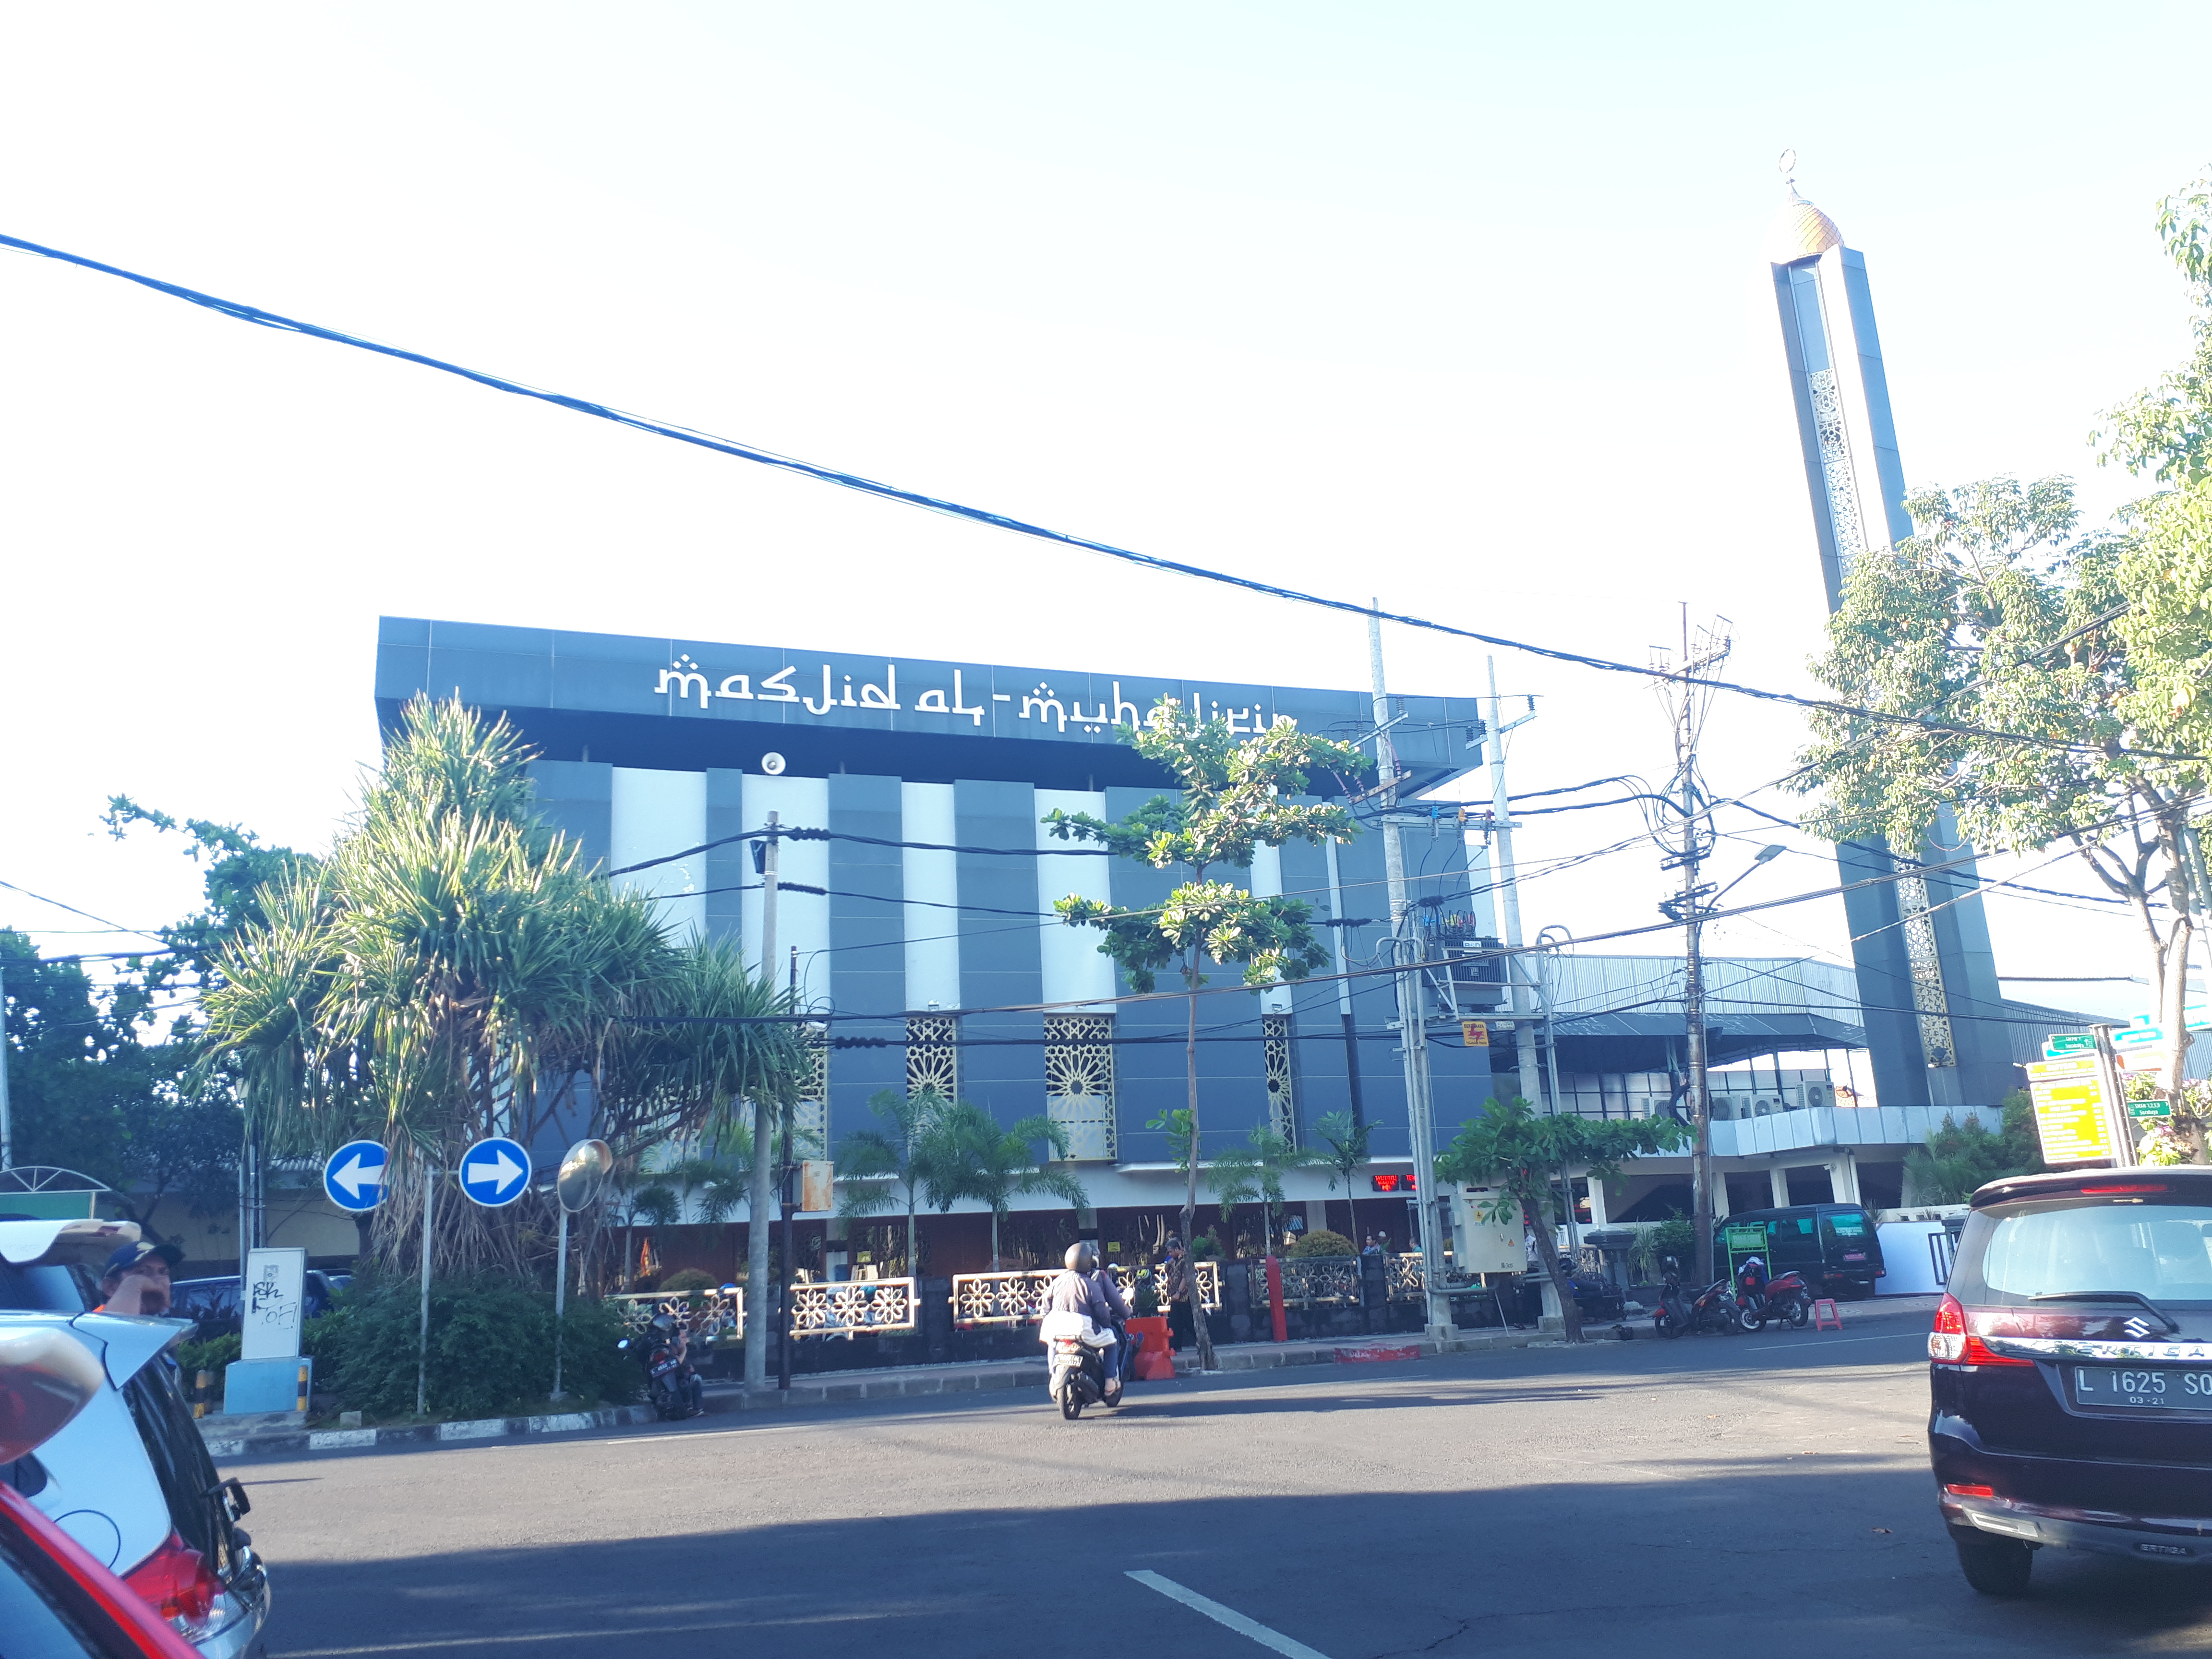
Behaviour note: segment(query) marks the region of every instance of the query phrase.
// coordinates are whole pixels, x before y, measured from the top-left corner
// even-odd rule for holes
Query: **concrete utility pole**
[[[756,1100],[749,1200],[748,1267],[744,1316],[744,1362],[747,1389],[763,1389],[767,1383],[767,1339],[769,1328],[770,1232],[774,1196],[775,1111],[771,1103]],[[762,937],[759,971],[763,981],[773,989],[776,945],[779,815],[768,813],[762,863]]]
[[[1407,896],[1403,853],[1396,813],[1398,797],[1395,749],[1385,729],[1390,721],[1382,660],[1379,614],[1370,612],[1369,641],[1384,850],[1391,921],[1389,945],[1394,964],[1403,969],[1395,976],[1415,1192],[1430,1330],[1448,1334],[1451,1328],[1450,1302],[1443,1289],[1442,1254],[1434,1205],[1434,1130],[1425,988],[1418,966],[1423,952]]]
[[[1685,608],[1680,658],[1669,706],[1676,761],[1674,790],[1680,821],[1679,843],[1666,865],[1681,871],[1681,891],[1658,908],[1685,927],[1685,1012],[1686,1098],[1693,1135],[1692,1174],[1697,1281],[1702,1285],[1713,1279],[1714,1195],[1701,937],[1705,901],[1715,890],[1700,880],[1701,864],[1710,851],[1710,831],[1696,761],[1697,747],[1711,693],[1690,682],[1725,661],[1733,643],[1717,626],[1703,630],[1693,656]]]
[[[5,1000],[4,978],[0,978],[0,1170],[14,1168],[12,1118],[8,1088],[8,1055],[5,1029]]]
[[[1365,1120],[1356,1021],[1349,972],[1344,905],[1337,842],[1332,839],[1324,844],[1333,921],[1332,933],[1339,1007],[1345,1043],[1351,1116],[1355,1127],[1364,1126]]]
[[[1515,1033],[1520,1096],[1534,1104],[1542,1099],[1534,1025],[1522,959],[1517,953],[1522,944],[1503,738],[1510,726],[1503,715],[1493,658],[1486,659],[1491,714],[1486,735],[1492,794],[1492,876],[1498,894],[1498,912],[1504,942],[1513,953],[1505,959]]]
[[[791,1304],[795,1268],[794,1214],[797,1206],[789,1188],[793,1172],[792,1113],[785,1112],[782,1121],[778,1177],[783,1249],[777,1287],[777,1302],[779,1367],[778,1389],[786,1392],[790,1389],[793,1338]],[[789,1003],[795,1012],[798,1000],[799,951],[795,945],[789,951]]]

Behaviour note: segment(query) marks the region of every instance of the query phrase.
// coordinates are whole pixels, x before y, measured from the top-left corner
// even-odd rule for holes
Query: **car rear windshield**
[[[2212,1206],[2183,1202],[2125,1202],[2070,1195],[1978,1210],[1968,1220],[1948,1288],[1963,1300],[2008,1305],[2063,1292],[2132,1291],[2160,1304],[2212,1304]]]
[[[229,1519],[221,1498],[219,1475],[167,1358],[155,1359],[130,1378],[122,1390],[167,1503],[174,1528],[188,1547],[198,1551],[218,1575],[228,1580],[233,1565]]]
[[[0,1310],[80,1313],[95,1305],[97,1285],[88,1269],[74,1265],[52,1263],[24,1265],[0,1262]]]

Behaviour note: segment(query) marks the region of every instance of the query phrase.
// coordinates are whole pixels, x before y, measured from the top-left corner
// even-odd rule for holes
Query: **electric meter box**
[[[1455,1187],[1449,1191],[1455,1268],[1462,1273],[1520,1273],[1528,1267],[1523,1231],[1518,1203],[1498,1189],[1479,1187]]]

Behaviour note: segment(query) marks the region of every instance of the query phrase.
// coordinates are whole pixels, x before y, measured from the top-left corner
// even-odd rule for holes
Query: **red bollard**
[[[1272,1322],[1273,1340],[1280,1344],[1287,1340],[1286,1322],[1281,1279],[1280,1261],[1271,1252],[1266,1259],[1267,1279]]]

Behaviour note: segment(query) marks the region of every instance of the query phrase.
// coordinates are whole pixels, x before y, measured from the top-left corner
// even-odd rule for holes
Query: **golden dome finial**
[[[1799,194],[1794,179],[1798,155],[1792,148],[1782,152],[1777,165],[1784,179],[1787,196],[1771,236],[1771,255],[1775,264],[1789,264],[1817,256],[1844,241],[1839,229],[1826,214]]]

